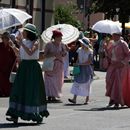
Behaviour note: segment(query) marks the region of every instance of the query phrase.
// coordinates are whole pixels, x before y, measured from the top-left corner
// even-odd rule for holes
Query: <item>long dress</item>
[[[71,89],[71,93],[78,96],[89,96],[90,94],[90,86],[92,81],[93,75],[93,70],[91,65],[80,65],[80,73],[81,74],[74,76],[74,82]],[[94,58],[93,57],[92,51],[90,50],[86,52],[84,49],[80,48],[77,51],[78,54],[79,64],[81,64],[88,61],[88,59],[92,58],[90,59]]]
[[[19,117],[24,120],[30,120],[38,122],[41,122],[43,118],[43,117],[47,117],[49,114],[49,112],[47,110],[47,106],[46,97],[42,72],[40,65],[37,60],[38,60],[39,56],[39,50],[36,50],[31,56],[27,54],[23,48],[24,47],[20,47],[20,54],[21,62],[17,71],[16,77],[14,81],[13,86],[11,91],[11,95],[9,101],[9,106],[8,110],[6,114],[8,116],[15,117],[15,118]],[[24,39],[23,42],[27,47],[31,48],[33,44],[32,45],[33,41],[28,40]]]
[[[124,81],[128,83],[129,82],[128,73],[130,73],[129,64],[128,65],[129,59],[129,49],[127,43],[121,40],[120,40],[116,42],[112,42],[115,44],[111,44],[111,45],[107,51],[108,52],[108,56],[110,59],[111,60],[110,65],[107,70],[106,79],[106,96],[110,97],[110,99],[114,101],[114,102],[122,105],[126,105],[129,103],[126,103],[126,96],[128,96],[130,92],[128,88],[130,88],[130,84],[123,84]],[[130,99],[130,95],[129,98]],[[130,100],[128,101],[130,102]]]
[[[54,66],[53,71],[45,71],[44,74],[45,87],[46,91],[46,94],[49,98],[49,96],[53,97],[57,97],[58,98],[62,96],[62,88],[64,81],[64,57],[61,55],[64,53],[66,53],[65,45],[62,43],[58,46],[51,42],[47,44],[46,44],[44,52],[45,57],[49,57],[57,55],[59,56],[55,58],[54,62]],[[64,51],[63,49],[64,47]]]
[[[124,104],[128,106],[129,108],[130,106],[130,65],[124,70],[126,74],[126,76],[122,77],[123,93],[124,101]],[[124,73],[124,72],[123,71],[123,73]]]
[[[16,57],[14,52],[12,48],[9,46],[7,46],[5,47],[4,43],[0,43],[0,96],[8,96],[10,95],[11,87],[11,83],[9,81],[10,72],[11,72],[13,65],[15,62]]]

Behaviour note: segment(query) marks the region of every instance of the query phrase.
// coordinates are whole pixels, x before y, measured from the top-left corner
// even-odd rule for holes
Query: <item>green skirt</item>
[[[36,60],[23,60],[20,65],[17,72],[13,85],[11,92],[9,103],[9,108],[6,114],[8,116],[15,117],[19,117],[24,120],[28,120],[37,121],[37,122],[42,121],[43,117],[47,117],[49,114],[49,112],[47,110],[47,104],[45,90],[44,82],[41,68],[39,64]]]

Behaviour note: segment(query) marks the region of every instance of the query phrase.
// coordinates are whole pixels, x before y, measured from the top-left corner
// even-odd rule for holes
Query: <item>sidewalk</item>
[[[92,88],[90,98],[90,103],[87,105],[83,105],[84,101],[84,98],[80,97],[78,97],[76,105],[70,104],[67,99],[72,97],[72,94],[70,93],[70,89],[73,83],[69,82],[64,84],[63,89],[63,95],[61,99],[64,102],[60,103],[48,103],[48,109],[50,113],[50,116],[46,119],[47,118],[44,119],[42,124],[38,125],[36,125],[30,121],[29,123],[25,121],[21,120],[19,120],[19,124],[18,125],[14,125],[9,122],[8,123],[5,119],[5,113],[8,107],[8,98],[0,98],[0,129],[3,130],[7,129],[10,130],[14,130],[18,128],[21,130],[36,130],[34,129],[41,130],[130,130],[130,110],[126,107],[115,110],[116,109],[107,109],[106,106],[107,102],[108,104],[108,99],[105,95],[105,74],[107,73],[103,72],[95,71],[96,74],[99,78],[98,79],[93,81],[92,84]]]

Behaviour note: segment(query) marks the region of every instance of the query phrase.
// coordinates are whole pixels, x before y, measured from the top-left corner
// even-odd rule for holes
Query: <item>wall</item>
[[[78,20],[80,20],[80,22],[84,24],[84,29],[86,30],[88,27],[88,22],[89,22],[91,28],[92,26],[92,25],[96,23],[98,21],[104,19],[104,14],[102,13],[98,13],[90,15],[90,21],[88,21],[88,18],[89,17],[84,17],[84,14],[79,11],[80,12],[74,15],[76,15]],[[77,0],[55,0],[55,3],[56,5],[65,4],[65,6],[67,1],[71,1],[77,4]]]

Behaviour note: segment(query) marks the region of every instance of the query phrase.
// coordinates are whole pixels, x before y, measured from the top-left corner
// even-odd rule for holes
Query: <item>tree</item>
[[[103,12],[108,20],[109,18],[113,19],[114,15],[118,15],[119,16],[119,20],[122,24],[123,31],[122,32],[124,36],[125,30],[125,23],[129,21],[130,11],[130,6],[127,5],[130,5],[130,0],[111,0],[113,1],[107,0],[92,0],[92,4],[91,9],[94,13],[99,12]],[[118,11],[116,10],[119,9]]]
[[[120,17],[125,16],[126,19],[123,18],[123,19],[120,20],[125,20],[126,22],[128,21],[128,17],[130,14],[130,6],[127,5],[130,5],[130,0],[119,0],[121,1],[117,0],[112,0],[110,3],[110,0],[92,0],[92,8],[93,12],[102,12],[107,15],[109,16],[107,17],[113,17],[113,15],[117,14],[117,12]],[[119,12],[116,11],[117,8],[119,8]]]
[[[74,3],[71,3],[67,4],[67,6],[65,5],[60,5],[56,7],[55,12],[55,24],[61,23],[62,24],[63,23],[70,24],[76,27],[77,27],[81,26],[81,22],[74,16],[75,12],[77,12],[78,11],[77,6],[77,5],[72,4]]]

